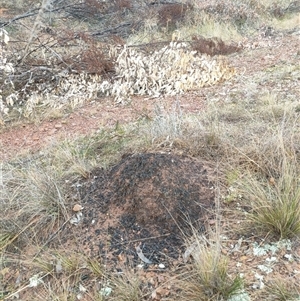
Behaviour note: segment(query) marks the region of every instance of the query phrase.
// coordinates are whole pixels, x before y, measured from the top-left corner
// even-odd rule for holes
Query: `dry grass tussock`
[[[2,235],[10,235],[10,243],[32,241],[38,242],[45,241],[49,238],[50,233],[57,230],[65,221],[69,219],[67,205],[66,195],[62,184],[62,180],[57,170],[45,169],[41,165],[37,166],[33,164],[24,168],[4,167],[3,174],[4,178],[3,185],[1,190],[2,194],[2,200],[1,200],[3,211],[6,212],[1,221]],[[5,249],[6,244],[2,244],[1,248]]]

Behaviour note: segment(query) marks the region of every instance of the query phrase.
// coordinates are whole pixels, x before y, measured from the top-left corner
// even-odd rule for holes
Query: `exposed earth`
[[[213,174],[208,166],[191,158],[161,153],[147,153],[126,156],[115,166],[107,172],[100,170],[95,170],[88,182],[78,183],[72,186],[78,187],[78,201],[83,207],[84,218],[82,224],[77,227],[79,239],[86,253],[95,256],[107,256],[116,260],[119,254],[134,256],[137,262],[135,248],[141,244],[144,254],[152,262],[159,263],[167,260],[167,257],[178,259],[183,245],[182,234],[191,235],[191,227],[205,231],[205,225],[208,221],[209,217],[213,217],[212,210],[214,206],[214,187],[207,174]],[[105,244],[109,241],[109,248]]]

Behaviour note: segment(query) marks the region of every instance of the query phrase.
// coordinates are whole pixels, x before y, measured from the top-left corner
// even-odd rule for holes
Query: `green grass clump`
[[[297,175],[285,174],[276,182],[274,188],[271,183],[263,183],[252,177],[247,180],[248,182],[245,187],[247,195],[249,196],[252,209],[250,216],[250,218],[260,230],[266,233],[271,233],[282,239],[289,238],[300,235],[300,192],[299,179],[294,177]]]
[[[229,274],[228,258],[221,254],[220,241],[220,236],[215,242],[208,242],[204,239],[198,236],[193,235],[193,242],[192,244],[193,250],[191,254],[193,260],[192,263],[191,270],[183,274],[183,277],[180,283],[180,287],[182,291],[182,300],[196,301],[205,300],[226,300],[229,298],[242,292],[243,288],[243,281],[240,276],[230,277]],[[191,248],[191,244],[190,246],[187,248]]]
[[[283,279],[279,279],[268,285],[266,290],[269,298],[266,300],[283,301],[299,301],[300,299],[300,293],[299,288],[296,287],[296,285],[287,282],[287,281]]]
[[[109,300],[114,301],[138,301],[143,300],[142,284],[142,280],[141,279],[137,273],[128,269],[121,274],[112,277],[112,295],[109,299]]]
[[[278,149],[269,154],[270,155],[268,163],[272,174],[267,174],[267,178],[252,173],[246,174],[241,182],[242,193],[252,209],[249,215],[250,220],[255,224],[255,227],[266,234],[270,233],[281,239],[296,237],[300,235],[300,190],[299,165],[296,154],[291,152],[291,150],[285,149],[283,143],[283,139],[278,139],[277,143],[281,145]],[[276,152],[281,149],[282,151]]]

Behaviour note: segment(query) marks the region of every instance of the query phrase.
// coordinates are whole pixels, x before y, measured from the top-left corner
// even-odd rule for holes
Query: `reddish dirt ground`
[[[118,164],[106,172],[101,169],[96,169],[88,181],[80,181],[75,184],[77,195],[76,201],[83,206],[84,217],[82,222],[76,229],[82,250],[87,254],[117,261],[118,255],[128,255],[133,256],[136,263],[139,259],[135,251],[135,246],[142,245],[145,256],[155,263],[162,263],[166,264],[167,258],[178,259],[183,246],[182,233],[191,234],[191,225],[205,232],[205,224],[213,216],[214,202],[214,184],[209,180],[213,175],[212,169],[208,165],[191,158],[187,157],[161,153],[126,155]],[[73,231],[64,231],[65,235]],[[103,242],[108,242],[109,248]]]
[[[117,123],[124,124],[135,121],[140,118],[153,116],[153,112],[156,105],[162,105],[167,110],[171,110],[176,101],[170,97],[165,97],[162,99],[144,99],[140,97],[134,97],[131,103],[127,105],[115,105],[113,99],[100,99],[92,103],[89,103],[62,117],[56,119],[44,120],[37,124],[30,123],[20,125],[3,127],[0,131],[0,145],[1,147],[0,160],[8,160],[13,158],[18,155],[29,152],[34,153],[46,145],[50,145],[54,141],[78,136],[91,134],[101,127],[114,127]],[[180,106],[183,112],[197,113],[205,108],[204,94],[192,93],[190,95],[178,96],[177,100],[180,102]]]

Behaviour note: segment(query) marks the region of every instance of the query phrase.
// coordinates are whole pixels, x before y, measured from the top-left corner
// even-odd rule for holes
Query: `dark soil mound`
[[[163,254],[169,257],[178,257],[182,243],[182,231],[187,234],[191,223],[200,229],[203,220],[210,212],[214,205],[214,191],[212,183],[208,179],[208,170],[204,164],[191,158],[168,154],[152,153],[147,153],[126,156],[115,166],[107,172],[100,170],[95,170],[92,175],[92,179],[79,188],[82,201],[84,218],[83,223],[77,227],[86,232],[83,244],[93,255],[108,254],[117,255],[121,253],[131,254],[137,259],[135,248],[138,244],[142,248],[144,255],[155,262],[162,259]]]

